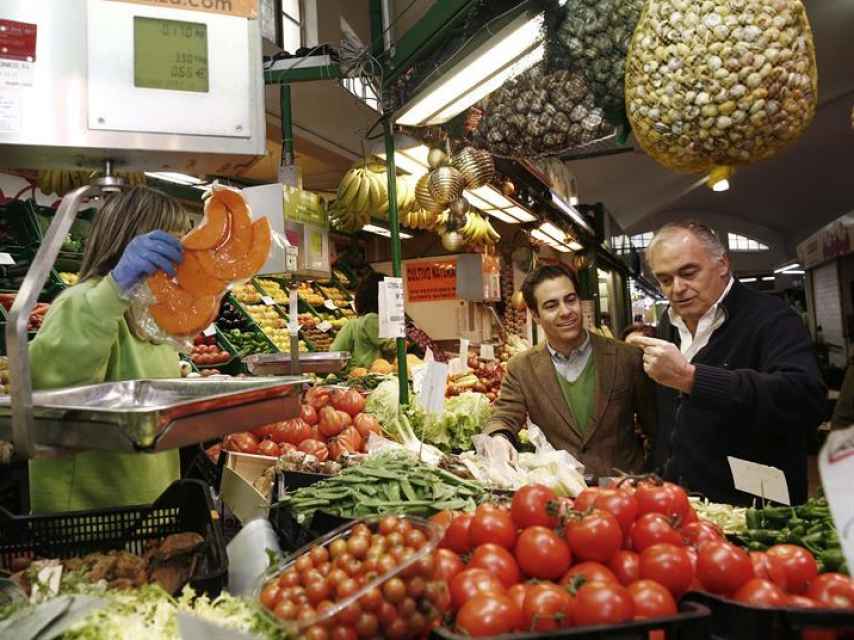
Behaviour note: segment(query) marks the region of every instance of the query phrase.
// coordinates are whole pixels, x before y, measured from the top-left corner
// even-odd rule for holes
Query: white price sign
[[[467,365],[463,359],[459,357],[450,359],[448,363],[449,367],[449,375],[452,376],[460,375],[465,373],[467,369]]]
[[[328,299],[324,301],[324,307],[329,310],[333,311],[337,309],[337,307],[333,301],[329,299]]]
[[[396,278],[386,277],[379,285],[379,337],[384,338],[405,338],[405,321],[403,299],[403,283],[402,278]]]
[[[210,337],[216,334],[215,324],[212,324],[203,330],[203,335],[206,337]]]
[[[0,265],[16,265],[14,258],[9,254],[4,252],[0,252]]]
[[[852,480],[854,476],[854,426],[843,429],[831,431],[819,455],[819,470],[824,491],[848,566],[854,568],[854,484]]]
[[[330,331],[332,328],[331,322],[327,321],[323,321],[317,325],[317,329],[322,332],[326,333]]]
[[[275,304],[273,298],[269,296],[262,296],[262,301],[265,305],[270,306],[274,305]]]
[[[459,356],[462,361],[464,366],[464,371],[467,366],[469,353],[470,341],[469,339],[462,338],[460,341],[460,347]]]
[[[490,344],[482,344],[480,347],[480,359],[488,361],[491,361],[495,359],[495,354],[494,345]]]
[[[787,505],[791,504],[788,488],[784,472],[778,468],[764,465],[730,456],[727,458],[732,472],[734,483],[736,489],[757,496]]]
[[[427,413],[439,415],[444,412],[445,397],[448,375],[448,364],[433,361],[423,366],[424,373],[420,383],[420,392],[418,396],[419,402]]]

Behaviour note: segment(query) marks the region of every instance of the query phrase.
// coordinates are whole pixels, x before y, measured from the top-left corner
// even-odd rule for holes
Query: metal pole
[[[294,138],[292,122],[291,89],[290,84],[285,83],[280,85],[280,99],[283,149],[283,166],[290,166],[294,164]]]
[[[388,114],[383,120],[388,184],[389,212],[389,224],[391,236],[392,268],[394,277],[402,277],[399,217],[397,202],[395,156],[392,116]],[[396,343],[397,351],[399,386],[399,402],[405,405],[408,401],[408,383],[405,338],[397,338]]]

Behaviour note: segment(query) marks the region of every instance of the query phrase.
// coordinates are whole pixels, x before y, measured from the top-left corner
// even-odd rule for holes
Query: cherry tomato
[[[640,579],[639,568],[639,557],[637,553],[629,550],[620,550],[614,554],[608,566],[618,580],[623,586],[627,586]]]
[[[653,580],[639,580],[630,584],[627,588],[632,598],[634,605],[634,619],[646,619],[672,616],[678,613],[676,602],[670,591],[664,586]]]
[[[525,595],[522,612],[523,616],[523,630],[528,631],[552,631],[562,628],[569,627],[572,623],[572,612],[574,601],[565,590],[551,583],[541,583],[530,586]]]
[[[724,540],[724,536],[717,526],[707,521],[698,521],[683,526],[678,530],[686,544],[698,548],[705,542]]]
[[[475,548],[467,567],[485,569],[494,575],[501,581],[506,589],[519,582],[520,578],[519,566],[512,553],[503,547],[492,543],[486,543]]]
[[[451,603],[456,610],[477,593],[494,593],[503,594],[505,589],[501,581],[486,570],[475,568],[464,570],[455,576],[450,584]]]
[[[603,624],[614,624],[631,620],[634,615],[634,605],[632,597],[628,590],[616,582],[588,582],[581,586],[576,593],[573,611],[573,621],[576,626]]]
[[[443,540],[444,545],[451,550],[459,554],[468,553],[472,547],[470,536],[470,527],[471,523],[474,518],[473,514],[466,513],[456,517],[451,523],[445,533]]]
[[[442,533],[443,538],[440,542],[440,547],[446,547],[444,537],[445,532],[458,513],[447,510],[443,510],[432,516],[429,520],[432,524],[436,525]]]
[[[472,546],[476,547],[486,543],[493,543],[508,549],[512,550],[516,542],[516,528],[509,513],[493,508],[485,508],[483,504],[476,511],[469,528],[469,538]]]
[[[298,611],[298,606],[290,600],[285,600],[283,599],[277,603],[273,613],[276,617],[282,620],[293,620],[296,618]]]
[[[366,639],[372,638],[376,636],[379,630],[379,620],[375,614],[367,612],[363,612],[355,626],[355,630],[359,638]]]
[[[533,526],[525,529],[519,537],[515,550],[515,556],[519,566],[525,574],[531,577],[541,579],[556,579],[562,576],[571,564],[572,556],[569,546],[554,530],[539,526]]]
[[[757,578],[752,578],[740,587],[733,595],[733,599],[741,603],[753,606],[768,607],[781,607],[785,605],[786,601],[786,595],[776,584],[768,580]]]
[[[280,588],[276,582],[270,582],[265,586],[260,595],[260,601],[268,609],[273,610],[281,599],[280,594]]]
[[[753,565],[747,552],[727,542],[719,542],[711,541],[706,543],[700,548],[697,567],[697,577],[701,584],[710,592],[720,594],[732,594],[753,577]]]
[[[802,594],[806,592],[809,582],[817,576],[818,568],[814,557],[808,550],[796,545],[786,544],[771,546],[766,553],[770,556],[781,558],[786,574],[788,592],[795,594]]]
[[[330,640],[357,640],[358,635],[354,627],[346,626],[340,625],[342,626],[335,626],[330,633]]]
[[[610,513],[616,518],[620,525],[624,535],[629,534],[632,525],[638,517],[638,504],[635,496],[619,490],[606,489],[600,491],[593,504],[594,508]]]
[[[754,568],[754,577],[772,581],[784,591],[788,591],[786,572],[783,562],[778,556],[770,556],[763,552],[754,551],[749,553]]]
[[[847,576],[837,573],[827,573],[818,576],[811,582],[806,595],[821,605],[833,608],[854,608],[854,582]]]
[[[668,543],[678,545],[682,545],[682,537],[671,525],[666,517],[657,513],[647,513],[640,516],[631,528],[630,535],[633,550],[639,553],[648,547],[658,543]]]
[[[597,497],[602,490],[598,487],[588,487],[581,492],[574,500],[573,509],[580,512],[584,512],[592,508]]]
[[[519,628],[522,623],[522,614],[514,602],[504,594],[494,593],[480,593],[468,600],[460,609],[456,618],[457,627],[471,637],[486,637],[509,633]]]
[[[607,563],[621,546],[623,541],[622,530],[619,523],[615,517],[609,513],[602,511],[594,511],[577,519],[570,520],[566,526],[565,536],[574,557],[583,560],[590,560]]]
[[[677,599],[687,591],[694,577],[694,573],[690,558],[684,548],[666,543],[660,543],[647,548],[640,554],[639,565],[640,579],[656,581],[669,590]]]
[[[386,601],[395,604],[400,603],[406,596],[406,586],[402,579],[394,577],[388,580],[382,586],[383,595]]]
[[[540,526],[552,528],[557,527],[557,519],[556,514],[551,512],[556,508],[557,497],[553,490],[541,484],[524,485],[514,495],[511,506],[511,517],[517,528],[523,529],[533,526]]]

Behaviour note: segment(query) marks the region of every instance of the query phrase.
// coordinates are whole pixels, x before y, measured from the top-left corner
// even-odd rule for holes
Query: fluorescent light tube
[[[741,278],[738,280],[742,283],[752,283],[757,281],[757,278],[753,277],[750,277],[746,278]]]
[[[146,176],[163,181],[184,185],[195,185],[202,184],[204,181],[193,176],[181,173],[173,172],[145,172]]]
[[[506,80],[525,70],[525,63],[529,67],[542,57],[542,51],[534,55],[537,49],[542,49],[542,14],[532,15],[526,11],[497,33],[493,35],[473,52],[459,60],[438,80],[416,95],[397,117],[396,121],[401,125],[416,126],[444,123],[475,103]],[[499,83],[494,76],[502,76]]]
[[[806,271],[802,270],[790,270],[782,272],[783,275],[804,275]]]
[[[580,251],[583,249],[583,245],[575,241],[571,241],[568,246],[574,251]]]
[[[389,238],[391,237],[391,231],[383,227],[371,224],[367,224],[363,226],[361,230],[367,232],[384,237]],[[401,239],[411,239],[413,236],[401,230],[399,235]]]
[[[566,239],[566,232],[549,222],[545,222],[538,228],[544,233],[548,235],[558,242],[564,244]]]
[[[762,277],[762,281],[767,282],[771,281],[775,281],[776,278],[773,276],[769,276],[765,277]]]
[[[797,262],[793,262],[795,263],[788,264],[774,270],[774,273],[781,273],[791,269],[798,269],[801,265]]]
[[[583,217],[573,206],[566,202],[556,194],[550,190],[551,199],[553,204],[577,224],[586,230],[592,235],[595,235],[594,231],[587,221]]]
[[[538,219],[537,217],[526,210],[519,206],[514,206],[506,210],[506,212],[513,216],[517,221],[522,222],[532,222]]]

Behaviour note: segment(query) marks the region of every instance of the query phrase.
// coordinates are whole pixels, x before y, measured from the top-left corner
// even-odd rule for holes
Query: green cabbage
[[[472,436],[482,432],[491,414],[491,406],[487,397],[483,394],[472,392],[467,392],[448,399],[445,404],[445,409],[441,416],[431,416],[426,418],[423,431],[423,440],[428,442],[446,451],[462,451],[472,449]]]

